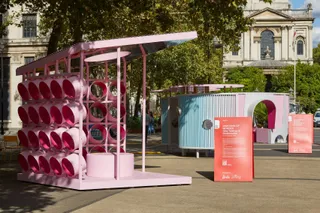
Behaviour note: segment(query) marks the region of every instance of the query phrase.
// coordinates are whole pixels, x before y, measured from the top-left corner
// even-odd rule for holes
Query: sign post
[[[215,138],[214,165],[214,181],[233,182],[249,182],[253,180],[253,152],[252,129],[252,117],[224,117],[222,118],[215,118]]]
[[[314,135],[313,122],[313,115],[309,114],[296,114],[294,115],[290,115],[288,121],[289,119],[289,134],[288,149],[288,153],[312,153],[312,147]]]

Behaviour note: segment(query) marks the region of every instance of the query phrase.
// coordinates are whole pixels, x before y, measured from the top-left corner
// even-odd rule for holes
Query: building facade
[[[4,22],[12,17],[14,14],[19,13],[19,16],[13,19],[14,24],[8,25],[6,35],[0,38],[0,54],[1,84],[4,98],[2,99],[4,108],[0,110],[1,116],[3,116],[5,129],[16,129],[21,127],[21,123],[17,113],[17,109],[22,103],[17,91],[17,84],[23,80],[21,76],[16,77],[16,69],[21,66],[45,55],[48,42],[47,37],[40,37],[38,25],[40,18],[39,14],[33,13],[29,13],[21,8],[20,6],[17,6],[12,8],[4,14],[0,14],[0,21]],[[1,120],[0,125],[1,127]]]
[[[314,19],[312,15],[312,5],[310,4],[304,9],[291,9],[291,7],[288,0],[273,0],[273,4],[265,3],[260,0],[249,0],[244,11],[244,15],[247,17],[253,18],[255,21],[248,31],[242,34],[240,40],[240,51],[235,51],[225,52],[224,57],[223,66],[228,69],[233,67],[242,66],[251,66],[261,68],[263,69],[265,74],[277,74],[282,67],[292,64],[299,59],[303,63],[313,63],[313,49],[312,32]]]

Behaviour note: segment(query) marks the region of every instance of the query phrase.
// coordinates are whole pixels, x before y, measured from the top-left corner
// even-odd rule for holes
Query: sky
[[[313,26],[313,46],[316,47],[320,41],[320,0],[291,0],[292,8],[297,9],[302,8],[306,8],[307,4],[310,3],[312,4],[313,11],[313,15],[315,19]]]

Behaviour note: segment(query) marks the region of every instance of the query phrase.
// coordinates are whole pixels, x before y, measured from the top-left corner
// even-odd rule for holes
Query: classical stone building
[[[17,92],[17,84],[23,80],[21,76],[16,77],[16,69],[21,66],[43,56],[46,52],[47,38],[39,36],[39,32],[38,25],[40,18],[39,14],[26,12],[25,8],[22,12],[20,5],[12,8],[4,14],[0,14],[0,21],[3,22],[10,18],[16,11],[22,14],[13,20],[15,24],[9,25],[7,28],[7,35],[0,38],[0,54],[1,52],[0,63],[1,76],[3,84],[4,106],[3,112],[4,124],[5,129],[16,129],[21,127],[20,119],[17,114],[17,109],[21,103],[21,101]],[[0,128],[1,126],[1,121],[2,111],[0,107]],[[18,26],[17,24],[22,24],[22,26]],[[1,62],[3,62],[3,66],[1,66]]]
[[[289,64],[293,64],[296,60],[300,60],[303,63],[313,63],[312,28],[314,20],[312,13],[312,5],[310,4],[304,9],[292,9],[289,3],[289,0],[273,0],[272,4],[265,3],[260,0],[248,0],[244,13],[245,16],[252,18],[256,21],[249,30],[241,35],[240,44],[240,50],[238,51],[225,52],[223,65],[226,69],[239,66],[252,66],[264,69],[266,75],[274,74],[278,73],[281,68]]]

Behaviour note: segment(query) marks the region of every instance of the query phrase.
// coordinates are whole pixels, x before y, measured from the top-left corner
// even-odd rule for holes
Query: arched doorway
[[[261,33],[261,60],[273,60],[274,58],[274,50],[275,52],[274,45],[274,34],[273,32],[269,30],[266,30]]]
[[[275,130],[276,113],[276,109],[275,105],[272,101],[268,100],[263,100],[258,103],[254,105],[253,104],[252,115],[254,122],[254,127],[253,138],[254,142],[268,143],[270,135],[270,130],[271,132],[274,128]]]

